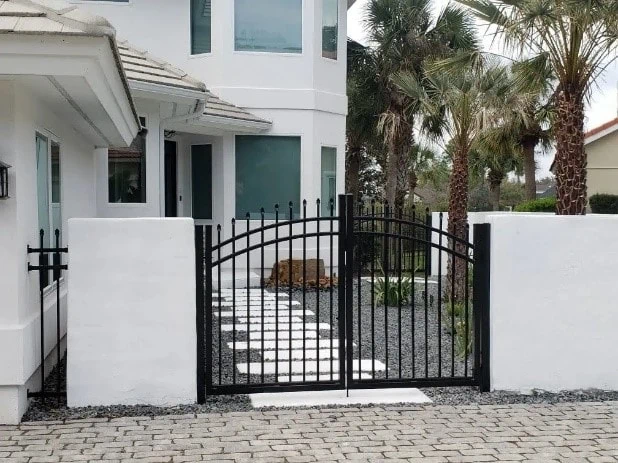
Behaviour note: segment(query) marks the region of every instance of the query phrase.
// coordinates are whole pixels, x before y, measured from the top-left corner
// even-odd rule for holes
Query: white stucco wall
[[[69,406],[129,404],[174,405],[196,402],[195,250],[193,221],[189,219],[75,219],[68,222],[71,243],[69,287],[67,391]]]
[[[0,85],[0,159],[13,166],[10,170],[10,199],[0,202],[0,292],[0,398],[0,423],[17,423],[27,408],[26,392],[28,388],[34,391],[39,389],[40,361],[40,325],[39,282],[37,272],[27,273],[28,258],[25,247],[38,245],[38,224],[35,137],[37,132],[58,143],[60,147],[62,216],[63,220],[63,244],[67,244],[66,227],[67,219],[74,216],[93,217],[96,213],[93,146],[64,119],[55,114],[32,90],[16,80],[1,80]],[[50,288],[45,297],[45,354],[49,354],[56,343],[56,315],[55,290]],[[66,332],[64,289],[61,301],[61,337]],[[46,366],[46,374],[53,368],[54,353]],[[34,265],[39,262],[35,255],[29,258]]]
[[[618,390],[618,353],[615,330],[618,325],[618,306],[614,289],[618,272],[618,218],[610,216],[569,217],[521,215],[495,215],[485,218],[491,225],[491,379],[493,389],[523,391],[538,389],[554,391],[588,388]]]
[[[298,54],[243,52],[234,50],[234,0],[212,1],[212,53],[192,56],[190,52],[190,0],[133,0],[126,2],[75,1],[80,7],[110,20],[122,38],[160,58],[164,59],[202,81],[218,96],[272,122],[272,128],[263,135],[301,136],[301,198],[289,198],[294,201],[305,199],[312,202],[320,196],[320,163],[322,146],[336,147],[338,156],[337,192],[344,193],[345,157],[345,126],[347,110],[346,83],[347,0],[339,0],[339,26],[338,57],[336,61],[322,57],[322,2],[303,0],[303,52]],[[214,155],[220,160],[213,167],[214,222],[227,226],[235,211],[235,154],[234,133],[218,135]],[[151,176],[161,163],[161,156],[152,160],[154,146],[147,156],[148,183],[147,188],[148,206],[108,205],[103,182],[107,182],[105,158],[102,154],[98,161],[99,215],[106,217],[140,217],[162,215],[163,207],[155,207],[154,189],[158,187],[160,199],[164,188],[152,185]],[[184,154],[179,145],[179,194],[184,198],[179,207],[179,215],[191,216],[190,172],[181,159]],[[138,101],[140,115],[144,106]],[[152,31],[166,31],[159,35]],[[154,123],[154,114],[149,115]]]

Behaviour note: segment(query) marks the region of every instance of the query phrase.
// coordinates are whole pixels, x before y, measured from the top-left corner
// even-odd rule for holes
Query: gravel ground
[[[402,307],[401,312],[395,307],[371,307],[371,284],[365,281],[360,282],[360,306],[358,302],[359,282],[354,281],[353,327],[355,347],[354,358],[365,359],[375,359],[387,364],[388,349],[388,378],[419,378],[456,375],[454,376],[472,376],[472,358],[468,359],[467,371],[465,359],[455,356],[454,363],[451,354],[451,338],[445,318],[439,327],[437,304],[437,285],[429,284],[426,300],[424,284],[417,284],[414,311],[410,305]],[[24,420],[31,421],[89,418],[180,415],[189,413],[228,412],[252,410],[249,397],[245,395],[208,397],[206,404],[175,407],[128,406],[94,407],[68,409],[65,399],[47,399],[44,403],[39,399],[33,400]],[[503,404],[523,403],[527,404],[571,402],[581,402],[618,400],[618,391],[610,392],[593,390],[558,393],[533,392],[530,396],[499,391],[481,394],[476,388],[468,387],[448,388],[426,388],[422,389],[436,405]],[[319,307],[319,321],[333,326],[333,338],[337,338],[337,288],[333,292],[333,304],[330,303],[331,295],[329,290],[308,290],[305,294],[305,307],[317,315],[307,317],[307,322],[316,322]],[[216,327],[213,331],[213,380],[217,383],[219,379],[218,369],[221,364],[221,380],[224,385],[232,383],[234,372],[232,361],[233,352],[226,344],[234,338],[231,332],[223,333],[221,340],[221,363],[219,363],[219,336]],[[261,361],[260,350],[252,350],[249,359],[245,350],[236,352],[236,363]],[[261,381],[261,377],[253,375],[249,377],[236,373],[236,384]],[[292,299],[302,303],[294,309],[302,308],[303,292],[293,289]],[[47,381],[47,390],[54,391],[56,375],[54,370]],[[247,333],[241,332],[236,335],[236,342],[247,341]],[[64,361],[60,366],[62,382],[61,389],[65,389]],[[331,333],[327,330],[321,330],[320,339],[331,339]],[[386,378],[386,372],[376,371],[374,378],[379,379]],[[275,378],[265,375],[265,382],[273,382]],[[374,334],[373,347],[371,342],[372,330]],[[361,330],[359,336],[359,313]],[[424,306],[427,299],[427,312]],[[399,344],[401,338],[401,357]],[[439,346],[441,342],[441,357]]]

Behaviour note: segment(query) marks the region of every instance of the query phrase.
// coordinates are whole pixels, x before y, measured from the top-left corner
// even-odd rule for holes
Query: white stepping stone
[[[261,324],[263,320],[267,324],[274,324],[278,323],[280,327],[288,327],[290,322],[297,323],[302,323],[303,319],[300,317],[290,317],[286,316],[272,317],[264,317],[263,319],[259,316],[258,316],[248,318],[246,317],[237,317],[237,323],[246,324],[248,320],[250,324]]]
[[[304,312],[301,310],[294,309],[290,311],[288,308],[284,309],[280,307],[278,311],[269,309],[264,311],[264,315],[265,317],[290,316],[298,316],[302,317],[303,315],[310,316],[314,315],[313,311],[307,310]],[[221,318],[237,317],[241,317],[246,316],[247,313],[246,308],[243,313],[240,309],[235,312],[226,310],[226,311],[221,310]],[[250,317],[261,317],[263,311],[259,310],[250,310],[249,313]],[[218,308],[213,307],[213,314],[218,317],[219,313]]]
[[[315,324],[317,323],[307,323],[303,324],[301,319],[301,323],[293,323],[285,325],[283,324],[268,323],[262,324],[263,323],[253,324],[249,324],[250,331],[262,331],[262,329],[266,332],[287,330],[298,331],[302,335],[303,331],[307,332],[319,330],[330,330],[330,325],[325,323]],[[231,324],[221,324],[221,331],[228,332],[235,330],[238,332],[242,332],[247,331],[247,323],[236,323],[235,327]]]
[[[317,348],[319,346],[320,349],[329,349],[338,350],[339,346],[339,339],[305,339],[305,349]],[[264,340],[264,350],[274,350],[278,348],[281,350],[290,348],[290,340],[280,340],[277,347],[277,342],[274,340]],[[233,342],[228,342],[227,344],[230,349],[236,348],[237,351],[246,350],[248,347],[247,342],[239,341],[234,344]],[[303,343],[302,339],[300,340],[292,340],[291,345],[292,349],[302,349]],[[257,350],[261,349],[261,341],[252,341],[250,347]]]
[[[318,352],[320,361],[322,360],[339,359],[339,354],[338,349],[333,349],[332,354],[330,349],[321,349],[319,350],[306,348],[304,352],[301,347],[300,349],[291,350],[293,360],[300,360],[305,359],[316,360],[318,357]],[[290,349],[280,349],[277,357],[277,351],[265,351],[262,358],[267,361],[286,360],[290,359]]]
[[[281,331],[280,329],[278,338],[279,340],[296,339],[303,339],[303,334],[305,339],[313,339],[317,338],[316,330],[303,332],[301,331],[292,331],[291,333],[288,331]],[[255,332],[251,331],[250,336],[251,342],[260,342],[262,339],[262,333],[259,331]],[[275,331],[265,331],[263,340],[273,340],[277,339]]]
[[[331,381],[331,376],[330,372],[326,373],[322,373],[321,371],[318,379],[317,374],[306,374],[304,380],[302,375],[292,375],[291,382],[318,381]],[[279,375],[278,378],[277,383],[290,383],[290,377],[285,375]],[[372,379],[372,375],[365,373],[361,373],[361,379]],[[332,381],[336,381],[340,379],[338,373],[333,373],[332,377]],[[359,376],[355,375],[356,379]]]
[[[328,360],[318,362],[314,360],[307,361],[292,361],[290,371],[290,362],[281,360],[278,364],[278,374],[294,375],[306,373],[316,373],[319,365],[320,374],[330,374],[331,362]],[[252,362],[250,363],[241,363],[237,364],[237,369],[240,374],[261,374],[263,364],[264,374],[275,374],[276,365],[275,362]],[[366,359],[362,359],[360,367],[360,372],[372,372],[372,360]],[[375,371],[385,371],[385,365],[381,362],[377,360],[375,362]],[[354,372],[358,373],[359,362],[357,360],[352,362]],[[339,368],[338,362],[332,362],[333,373],[338,372]]]
[[[236,301],[228,300],[230,301],[220,301],[222,302],[213,301],[213,307],[217,307],[221,304],[221,307],[229,307],[236,306],[236,308],[247,308],[247,301],[242,302],[237,299]],[[259,301],[249,301],[249,307],[260,307],[261,309],[262,304],[261,300]],[[264,307],[276,307],[275,301],[269,301],[269,303],[264,303]],[[284,301],[280,301],[279,306],[281,307],[290,305],[288,300]],[[300,302],[296,301],[292,301],[292,306],[301,306]]]

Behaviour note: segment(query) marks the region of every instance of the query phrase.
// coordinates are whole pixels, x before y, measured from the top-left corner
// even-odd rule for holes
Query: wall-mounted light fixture
[[[8,170],[11,166],[7,164],[0,161],[0,200],[9,198],[9,187],[8,174]]]

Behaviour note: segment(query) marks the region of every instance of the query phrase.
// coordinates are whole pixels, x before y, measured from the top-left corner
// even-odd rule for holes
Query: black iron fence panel
[[[280,206],[274,206],[274,220],[267,220],[263,209],[259,220],[234,220],[226,227],[196,226],[198,301],[198,387],[201,401],[208,394],[374,387],[478,385],[488,389],[488,374],[489,240],[488,225],[474,226],[474,244],[470,240],[470,230],[445,229],[443,214],[434,225],[428,211],[406,213],[375,204],[354,205],[351,195],[340,195],[337,210],[331,200],[328,216],[321,216],[320,201],[310,208],[304,201],[300,218],[280,219]]]
[[[62,355],[61,338],[61,281],[63,277],[63,271],[68,270],[68,265],[63,262],[63,256],[68,253],[68,247],[61,247],[60,232],[57,228],[54,233],[54,244],[50,247],[45,247],[45,231],[41,229],[39,233],[39,246],[34,248],[30,246],[27,247],[27,255],[38,255],[38,265],[28,264],[28,272],[38,272],[39,277],[40,317],[40,342],[39,346],[40,366],[40,390],[36,392],[28,391],[28,397],[38,397],[44,400],[48,397],[62,397],[67,394],[62,385],[64,384],[61,367]],[[56,355],[56,371],[55,386],[53,391],[48,390],[46,384],[47,376],[45,370],[46,349],[45,322],[45,296],[47,291],[53,284],[55,292],[56,318],[55,343],[54,348]]]

